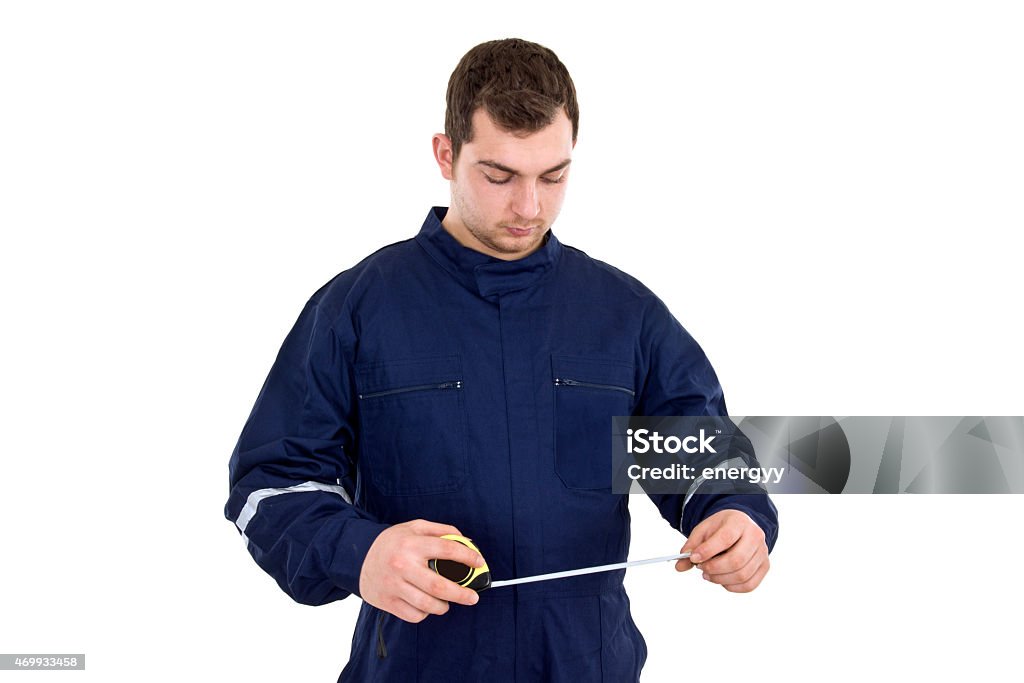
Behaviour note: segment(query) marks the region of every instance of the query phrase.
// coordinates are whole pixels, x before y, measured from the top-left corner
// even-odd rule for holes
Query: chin
[[[538,236],[532,235],[518,239],[505,239],[499,242],[500,251],[509,254],[513,254],[536,249],[543,243],[543,233]]]

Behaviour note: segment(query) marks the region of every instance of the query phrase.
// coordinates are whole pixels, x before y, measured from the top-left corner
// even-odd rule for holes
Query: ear
[[[436,133],[432,139],[432,143],[434,156],[444,179],[449,180],[453,180],[453,169],[454,161],[452,153],[453,151],[451,140],[444,133]]]

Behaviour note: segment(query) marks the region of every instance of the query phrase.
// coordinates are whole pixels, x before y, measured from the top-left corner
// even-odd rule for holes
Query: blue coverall
[[[311,297],[284,342],[230,459],[230,495],[224,515],[238,526],[254,559],[295,601],[316,606],[357,594],[361,564],[376,536],[389,525],[420,518],[456,526],[479,546],[496,580],[626,560],[630,537],[628,496],[611,493],[611,415],[726,415],[721,386],[703,352],[657,297],[635,279],[550,237],[538,251],[518,261],[501,261],[459,245],[440,225],[447,209],[433,207],[416,237],[384,248],[329,281]],[[449,612],[412,625],[363,602],[342,681],[609,681],[637,681],[648,650],[630,615],[622,570],[484,591],[475,607],[452,604]],[[766,495],[694,495],[650,495],[664,519],[685,534],[714,511],[740,508],[761,526],[771,549],[777,534],[777,512]]]

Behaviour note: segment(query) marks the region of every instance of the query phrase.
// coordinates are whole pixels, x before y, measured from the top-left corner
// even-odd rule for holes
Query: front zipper
[[[386,396],[410,392],[430,390],[435,390],[462,389],[462,381],[451,381],[437,384],[427,384],[375,392],[364,394],[359,394],[359,399],[366,399]]]
[[[634,397],[635,393],[633,390],[615,385],[593,383],[577,381],[572,379],[556,378],[554,381],[555,386],[564,386],[613,390],[624,392]]]
[[[387,657],[387,651],[383,635],[383,622],[385,614],[384,610],[380,610],[377,625],[377,654],[378,658],[383,659]]]

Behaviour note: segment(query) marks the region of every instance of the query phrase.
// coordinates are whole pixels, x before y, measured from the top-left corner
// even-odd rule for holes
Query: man
[[[469,535],[483,552],[493,576],[503,579],[621,561],[629,548],[628,496],[611,493],[609,418],[614,415],[717,415],[726,411],[719,382],[701,350],[656,297],[634,279],[559,242],[550,230],[562,204],[578,128],[578,106],[570,75],[551,50],[518,39],[480,44],[465,55],[449,81],[445,133],[433,137],[435,158],[451,189],[451,208],[433,207],[416,238],[384,248],[334,278],[311,297],[280,351],[230,461],[231,495],[224,512],[242,531],[253,558],[298,602],[321,605],[357,593],[363,600],[343,680],[440,680],[543,681],[637,680],[647,649],[632,621],[621,570],[474,593],[429,570],[430,557],[481,565],[481,556],[442,534]],[[732,591],[753,590],[765,575],[777,528],[776,511],[766,496],[710,495],[650,495],[663,516],[689,538],[683,547],[708,578]]]

